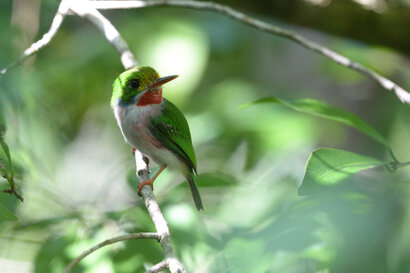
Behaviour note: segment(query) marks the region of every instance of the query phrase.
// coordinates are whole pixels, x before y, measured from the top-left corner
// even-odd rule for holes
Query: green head
[[[165,83],[177,77],[178,76],[171,76],[160,78],[158,73],[153,68],[149,67],[137,67],[125,71],[119,75],[113,84],[113,91],[111,101],[111,106],[114,107],[118,101],[127,104],[134,102],[135,98],[140,94],[152,90],[156,89]]]

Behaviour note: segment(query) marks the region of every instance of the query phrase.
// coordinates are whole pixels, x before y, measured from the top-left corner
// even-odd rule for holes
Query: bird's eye
[[[140,83],[139,79],[133,79],[128,82],[128,86],[134,89],[138,89],[140,85]]]

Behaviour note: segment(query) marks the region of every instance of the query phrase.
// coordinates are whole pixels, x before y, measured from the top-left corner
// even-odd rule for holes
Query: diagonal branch
[[[137,62],[128,45],[108,19],[107,19],[87,1],[77,0],[70,0],[70,9],[80,16],[85,18],[95,25],[105,36],[107,39],[121,55],[121,61],[124,67],[127,69],[137,66]],[[173,246],[171,237],[167,223],[161,211],[154,195],[150,187],[143,187],[141,193],[143,199],[157,231],[156,235],[162,247],[164,255],[164,263],[157,264],[157,267],[153,266],[155,270],[161,269],[166,265],[172,273],[187,273],[181,262],[177,258]],[[139,151],[135,151],[136,171],[140,183],[149,179],[149,174],[148,159],[143,156]]]
[[[155,273],[159,272],[168,267],[168,261],[166,260],[164,260],[160,262],[153,266],[144,273]]]
[[[90,254],[99,249],[105,246],[116,243],[122,241],[136,239],[159,239],[159,234],[157,233],[131,233],[133,234],[129,234],[116,237],[109,239],[106,240],[85,251],[73,261],[65,268],[60,272],[63,273],[67,273],[71,271],[80,261]]]
[[[125,40],[123,39],[118,31],[107,18],[106,18],[97,10],[91,5],[89,1],[75,0],[70,0],[70,9],[78,15],[85,18],[93,24],[103,33],[105,37],[113,46],[120,54],[121,61],[125,69],[129,69],[138,65],[138,63]]]
[[[386,90],[394,92],[399,99],[404,103],[410,104],[410,93],[395,83],[371,69],[366,67],[359,63],[353,61],[323,46],[300,35],[292,31],[281,28],[267,23],[242,13],[227,6],[211,2],[183,0],[151,0],[143,1],[139,0],[121,1],[90,1],[95,9],[123,9],[140,8],[156,6],[168,6],[194,9],[209,10],[217,12],[225,15],[259,30],[279,36],[293,41],[306,48],[330,59],[340,65],[355,71],[374,81],[380,86]]]
[[[154,223],[156,229],[160,237],[160,243],[163,250],[164,256],[164,261],[166,261],[168,267],[172,273],[186,273],[185,268],[177,258],[174,250],[170,233],[167,222],[165,220],[150,186],[145,185],[140,192],[149,213]],[[139,152],[135,152],[135,158],[137,174],[140,183],[149,179],[148,159]]]
[[[0,74],[6,74],[9,69],[17,65],[21,64],[30,57],[36,53],[41,49],[50,43],[52,39],[58,31],[65,17],[69,11],[69,7],[66,0],[62,0],[60,4],[57,12],[51,24],[49,31],[43,35],[41,39],[34,43],[28,48],[26,49],[20,57],[8,65],[0,71]]]

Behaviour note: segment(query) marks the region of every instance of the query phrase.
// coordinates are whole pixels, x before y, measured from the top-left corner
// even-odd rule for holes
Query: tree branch
[[[17,65],[21,64],[26,60],[48,44],[49,44],[52,39],[58,31],[65,17],[69,11],[69,7],[66,0],[62,0],[60,4],[57,12],[52,21],[49,31],[43,35],[41,39],[34,43],[28,48],[26,49],[20,57],[8,65],[0,71],[0,74],[5,74],[11,68]]]
[[[410,57],[410,37],[407,30],[410,23],[410,6],[400,5],[397,1],[409,1],[407,0],[373,0],[369,1],[335,0],[320,0],[316,1],[296,0],[277,1],[267,0],[250,1],[246,0],[211,0],[221,4],[229,3],[230,7],[240,9],[256,15],[283,21],[294,25],[298,25],[306,28],[315,29],[329,34],[356,40],[362,43],[391,48],[397,52],[404,54]]]
[[[398,169],[399,168],[403,167],[410,166],[410,161],[406,162],[402,162],[394,161],[387,164],[389,170],[394,171]]]
[[[111,23],[108,19],[107,19],[97,10],[91,5],[89,1],[76,0],[72,0],[70,5],[70,9],[78,15],[85,18],[93,24],[103,33],[105,37],[108,41],[120,54],[120,58],[123,65],[125,69],[129,69],[134,67],[138,65],[138,63],[131,51],[128,45],[117,30]]]
[[[143,187],[141,193],[143,199],[158,233],[153,233],[160,243],[164,254],[164,261],[150,269],[157,270],[151,272],[158,272],[158,270],[168,267],[172,273],[186,273],[184,266],[176,257],[167,223],[163,216],[155,197],[150,187]],[[122,63],[125,69],[128,69],[137,66],[137,62],[128,45],[108,19],[107,19],[87,1],[77,0],[70,0],[70,9],[80,16],[85,18],[95,25],[105,36],[106,38],[120,54]],[[140,183],[149,179],[149,174],[148,159],[143,156],[139,151],[135,151],[136,173]],[[76,259],[73,266],[79,262],[83,257],[96,250],[101,247],[97,246],[85,252]],[[65,273],[69,271],[62,271]]]
[[[184,266],[180,263],[176,256],[173,246],[172,241],[167,222],[164,218],[154,195],[150,186],[145,184],[141,191],[141,195],[149,213],[153,221],[157,231],[160,237],[160,243],[163,250],[164,256],[164,260],[167,261],[168,267],[172,273],[186,273]],[[137,174],[140,183],[149,179],[148,159],[143,156],[140,152],[135,152],[135,158]]]
[[[355,71],[374,81],[380,86],[386,90],[394,92],[399,99],[404,103],[410,104],[410,93],[398,85],[371,69],[366,67],[359,63],[353,61],[323,46],[300,35],[292,31],[288,30],[269,24],[226,6],[212,2],[176,0],[151,0],[143,1],[139,0],[121,1],[90,1],[95,9],[123,9],[140,8],[156,6],[168,6],[195,9],[210,10],[223,14],[236,20],[260,30],[266,32],[291,40],[308,49],[328,58],[340,65]]]
[[[166,260],[164,260],[159,263],[158,263],[150,268],[150,269],[145,272],[146,273],[155,273],[159,272],[168,267],[168,261]]]
[[[107,39],[116,49],[120,53],[122,62],[126,69],[136,66],[137,63],[127,44],[121,37],[118,32],[106,18],[95,9],[124,9],[139,8],[157,6],[170,6],[194,9],[201,9],[214,11],[225,15],[243,23],[249,25],[258,29],[293,41],[308,49],[328,58],[340,65],[355,71],[374,81],[386,90],[394,92],[399,99],[404,103],[410,104],[410,93],[398,85],[373,70],[353,61],[292,31],[286,30],[272,25],[246,15],[227,6],[211,2],[193,1],[183,1],[175,0],[171,1],[163,0],[153,0],[143,1],[139,0],[121,1],[95,1],[63,0],[55,17],[49,31],[37,42],[33,44],[25,51],[21,57],[0,71],[4,75],[10,67],[20,64],[50,42],[59,28],[64,17],[69,11],[66,3],[70,1],[70,8],[80,16],[85,17],[100,29],[104,34]]]
[[[67,266],[61,273],[67,273],[71,271],[80,261],[93,252],[105,246],[126,240],[139,239],[156,239],[158,240],[160,238],[158,233],[131,233],[133,234],[129,234],[116,237],[106,240],[85,251]]]

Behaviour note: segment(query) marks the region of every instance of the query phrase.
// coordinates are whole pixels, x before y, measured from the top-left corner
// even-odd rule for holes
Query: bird
[[[111,104],[117,123],[126,142],[131,145],[134,152],[136,149],[159,165],[160,169],[149,179],[143,182],[138,185],[138,193],[139,195],[143,186],[150,185],[153,190],[153,184],[155,180],[163,170],[167,167],[178,171],[184,175],[188,181],[195,205],[198,210],[203,210],[203,205],[197,185],[195,181],[197,174],[196,156],[193,146],[189,127],[185,117],[181,111],[171,102],[162,96],[162,86],[166,83],[178,77],[178,75],[174,75],[161,77],[154,68],[147,66],[141,66],[126,70],[119,75],[115,80],[113,84],[113,91],[111,99]]]

